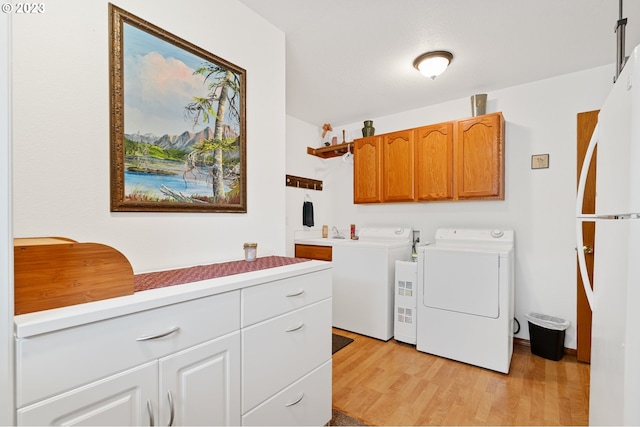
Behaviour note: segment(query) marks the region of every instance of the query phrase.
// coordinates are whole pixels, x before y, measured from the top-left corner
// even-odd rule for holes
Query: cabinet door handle
[[[304,322],[299,322],[301,323],[297,326],[292,328],[287,329],[286,332],[291,332],[299,330],[304,326]]]
[[[136,341],[143,341],[152,340],[164,337],[174,333],[176,332],[181,328],[178,326],[176,326],[165,332],[153,335],[145,336],[137,338]]]
[[[304,289],[299,289],[298,291],[287,294],[286,297],[293,297],[301,295],[304,293]]]
[[[149,416],[150,422],[150,424],[148,424],[152,427],[155,425],[154,421],[154,417],[152,405],[150,400],[148,398],[147,403],[147,408]]]
[[[174,411],[174,404],[171,392],[172,391],[168,390],[167,395],[168,400],[170,409],[170,417],[168,425],[169,427],[173,426],[175,412]]]
[[[295,405],[302,401],[304,397],[304,393],[301,393],[301,394],[295,401],[291,402],[285,404],[285,407],[290,407]]]

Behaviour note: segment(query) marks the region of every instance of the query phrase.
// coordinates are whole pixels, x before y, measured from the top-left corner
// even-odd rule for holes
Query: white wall
[[[15,15],[13,25],[13,196],[14,216],[13,229],[15,237],[64,236],[83,242],[100,242],[120,250],[130,261],[136,273],[243,257],[243,241],[258,241],[258,254],[285,254],[285,158],[285,35],[236,0],[191,0],[188,7],[169,0],[118,0],[115,5],[247,70],[247,214],[203,213],[111,213],[109,201],[109,99],[108,4],[107,0],[67,0],[63,2],[46,3],[46,12],[39,15]]]
[[[15,425],[13,417],[14,400],[13,347],[13,315],[14,311],[13,286],[13,245],[11,225],[11,147],[10,143],[11,137],[10,107],[11,97],[11,74],[10,70],[11,56],[11,15],[2,13],[0,17],[0,48],[0,403],[0,425]]]
[[[305,233],[321,233],[322,224],[330,224],[332,220],[332,214],[330,204],[332,189],[329,163],[317,157],[306,154],[306,146],[318,147],[321,133],[317,127],[287,115],[287,135],[293,135],[297,143],[287,143],[286,152],[286,174],[323,181],[323,190],[306,189],[291,187],[286,187],[286,240],[287,244],[286,251],[287,256],[294,256],[294,248],[293,241],[295,237],[302,237],[303,234],[296,236],[296,232]],[[314,211],[314,227],[302,227],[302,206],[307,197],[313,203]]]
[[[346,230],[351,222],[357,225],[408,225],[420,230],[422,242],[432,239],[437,227],[513,228],[516,237],[516,316],[522,327],[518,337],[529,339],[525,313],[533,311],[569,319],[572,324],[566,334],[565,347],[576,348],[576,278],[574,209],[576,185],[576,115],[580,112],[599,109],[612,85],[613,66],[606,66],[564,76],[505,89],[488,94],[488,112],[502,111],[506,121],[505,158],[506,197],[504,201],[472,201],[402,204],[353,205],[353,167],[337,159],[324,160],[332,196],[321,209],[331,211],[330,224]],[[468,117],[471,113],[470,99],[466,98],[442,104],[373,119],[377,134]],[[288,133],[288,152],[305,150],[305,145],[319,144],[319,140],[309,141],[310,130],[302,134]],[[530,169],[531,154],[550,154],[550,168],[535,170]],[[351,134],[356,134],[362,126],[362,122],[345,125]]]

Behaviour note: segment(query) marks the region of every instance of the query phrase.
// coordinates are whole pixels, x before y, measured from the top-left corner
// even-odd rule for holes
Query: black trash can
[[[557,361],[562,359],[564,352],[564,344],[565,332],[571,322],[560,318],[536,313],[530,313],[524,316],[528,319],[531,349],[532,354],[551,360]]]

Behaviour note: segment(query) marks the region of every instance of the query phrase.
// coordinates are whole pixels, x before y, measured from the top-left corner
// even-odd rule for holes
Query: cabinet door
[[[416,198],[420,201],[441,200],[452,199],[453,195],[453,123],[450,122],[427,126],[416,129],[416,168],[415,180]]]
[[[456,160],[455,185],[457,198],[462,199],[476,198],[487,199],[504,199],[504,172],[503,121],[501,113],[494,113],[457,122],[457,132],[454,156]]]
[[[17,411],[17,425],[108,425],[112,426],[155,425],[155,419],[154,412],[157,407],[157,397],[158,393],[157,384],[157,360],[61,394],[37,403],[22,408]]]
[[[161,359],[159,369],[159,425],[205,425],[210,426],[239,425],[241,420],[240,405],[240,331],[222,337],[179,352]]]
[[[414,197],[414,186],[413,182],[414,162],[414,141],[412,129],[383,135],[383,163],[382,167],[383,195],[382,200],[385,202],[396,202],[413,201]]]
[[[369,138],[358,139],[354,141],[354,203],[372,203],[381,202],[381,178],[382,156],[381,157],[382,146],[381,137],[367,137]]]

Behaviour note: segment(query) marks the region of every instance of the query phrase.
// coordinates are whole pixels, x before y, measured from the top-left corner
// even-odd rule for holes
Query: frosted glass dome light
[[[453,56],[450,52],[444,51],[433,51],[421,55],[415,59],[413,65],[417,69],[424,75],[432,79],[434,79],[445,71],[453,58]]]

